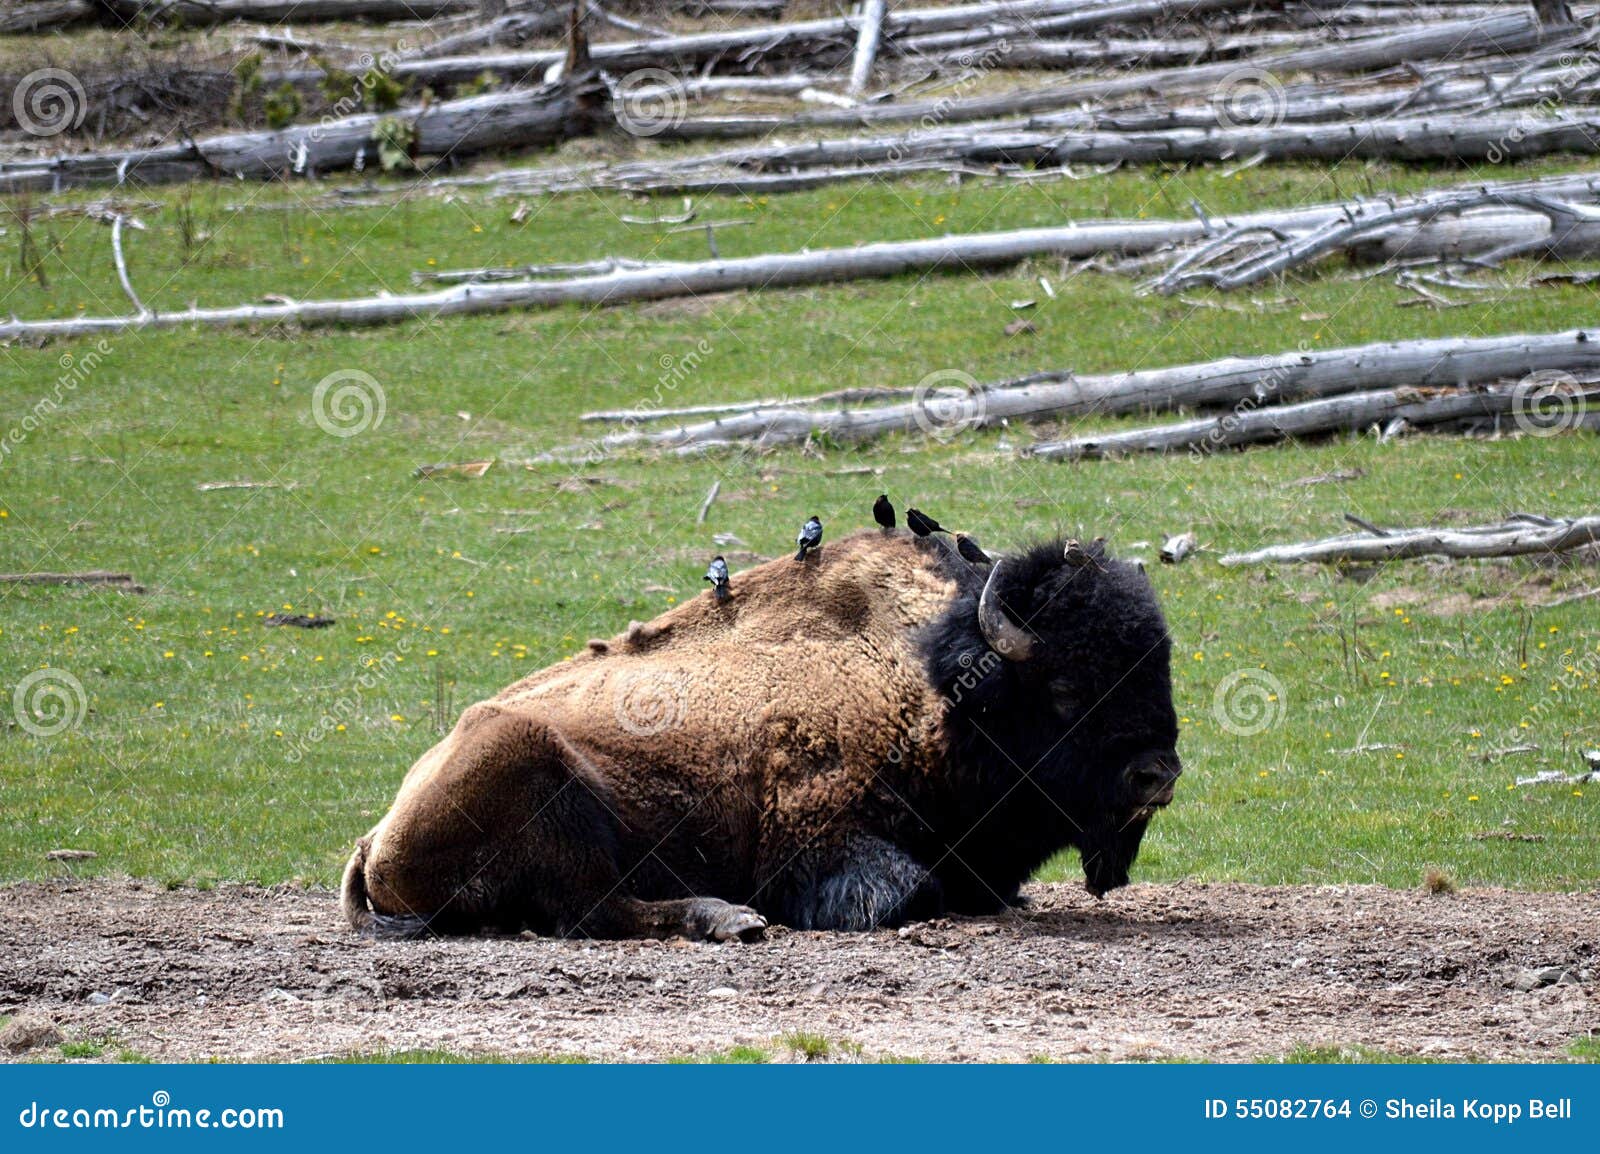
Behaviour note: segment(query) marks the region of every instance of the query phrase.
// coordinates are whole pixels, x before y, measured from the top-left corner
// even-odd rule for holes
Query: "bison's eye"
[[[1072,679],[1065,677],[1052,677],[1048,684],[1053,708],[1058,715],[1064,718],[1070,717],[1077,710],[1079,693],[1078,688]]]

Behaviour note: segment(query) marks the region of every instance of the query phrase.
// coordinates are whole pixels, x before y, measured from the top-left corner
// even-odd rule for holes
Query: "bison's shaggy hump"
[[[1164,624],[1143,576],[1094,552],[1092,567],[1066,565],[1060,542],[999,562],[990,583],[1019,628],[1032,630],[1028,661],[1004,660],[989,647],[977,610],[990,569],[968,565],[944,542],[873,531],[828,544],[802,565],[785,558],[736,575],[726,601],[709,592],[521,681],[465,713],[452,733],[419,760],[346,874],[346,905],[356,923],[452,928],[501,923],[560,933],[737,937],[760,931],[762,914],[801,927],[862,929],[946,910],[996,909],[1044,856],[1070,844],[1083,848],[1091,889],[1121,884],[1151,809],[1165,802],[1176,772]]]

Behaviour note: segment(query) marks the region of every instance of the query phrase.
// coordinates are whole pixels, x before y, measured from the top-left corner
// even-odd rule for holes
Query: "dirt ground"
[[[374,944],[347,931],[328,893],[235,886],[172,892],[141,882],[97,880],[20,884],[0,889],[0,1013],[48,1015],[72,1040],[104,1037],[157,1059],[295,1059],[420,1046],[472,1052],[582,1055],[595,1060],[653,1060],[753,1045],[784,1052],[772,1039],[797,1030],[858,1044],[865,1060],[889,1055],[947,1061],[992,1060],[1258,1059],[1303,1045],[1362,1045],[1441,1058],[1560,1059],[1574,1037],[1600,1028],[1600,904],[1594,895],[1477,891],[1433,896],[1364,886],[1281,888],[1191,884],[1133,886],[1098,903],[1074,885],[1030,886],[1028,908],[994,919],[952,919],[861,935],[774,931],[752,945],[570,941],[512,937]]]

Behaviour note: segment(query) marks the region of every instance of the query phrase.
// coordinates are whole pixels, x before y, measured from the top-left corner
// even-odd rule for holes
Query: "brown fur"
[[[1018,885],[1055,851],[1076,846],[1095,894],[1124,884],[1151,814],[1170,800],[1179,769],[1165,622],[1143,572],[1075,543],[1045,543],[993,567],[968,565],[941,539],[872,531],[829,544],[800,563],[784,557],[735,576],[725,602],[710,592],[525,679],[465,711],[452,732],[411,767],[390,810],[358,848],[346,872],[343,903],[353,925],[379,934],[466,930],[495,925],[565,934],[739,938],[759,933],[768,915],[798,927],[865,929],[949,910],[986,913],[1014,900]],[[983,629],[1007,608],[1031,639],[1005,660]],[[995,595],[980,613],[986,571]]]
[[[350,871],[378,913],[433,922],[525,921],[556,932],[625,933],[682,932],[669,916],[663,926],[628,899],[751,894],[784,863],[771,859],[827,835],[829,819],[862,803],[878,770],[892,761],[930,762],[941,710],[916,653],[916,633],[949,605],[958,588],[911,537],[872,532],[829,544],[804,564],[779,559],[735,576],[728,601],[719,604],[710,591],[627,633],[528,677],[465,712],[451,734],[418,760]],[[590,821],[613,825],[618,846],[594,845]]]

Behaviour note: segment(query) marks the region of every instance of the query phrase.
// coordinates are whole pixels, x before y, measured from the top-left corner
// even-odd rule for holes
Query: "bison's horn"
[[[978,621],[985,640],[993,650],[1005,659],[1018,662],[1026,661],[1031,657],[1035,640],[1029,631],[1011,621],[1000,607],[996,581],[1004,564],[1004,560],[995,562],[983,589],[978,606]]]

